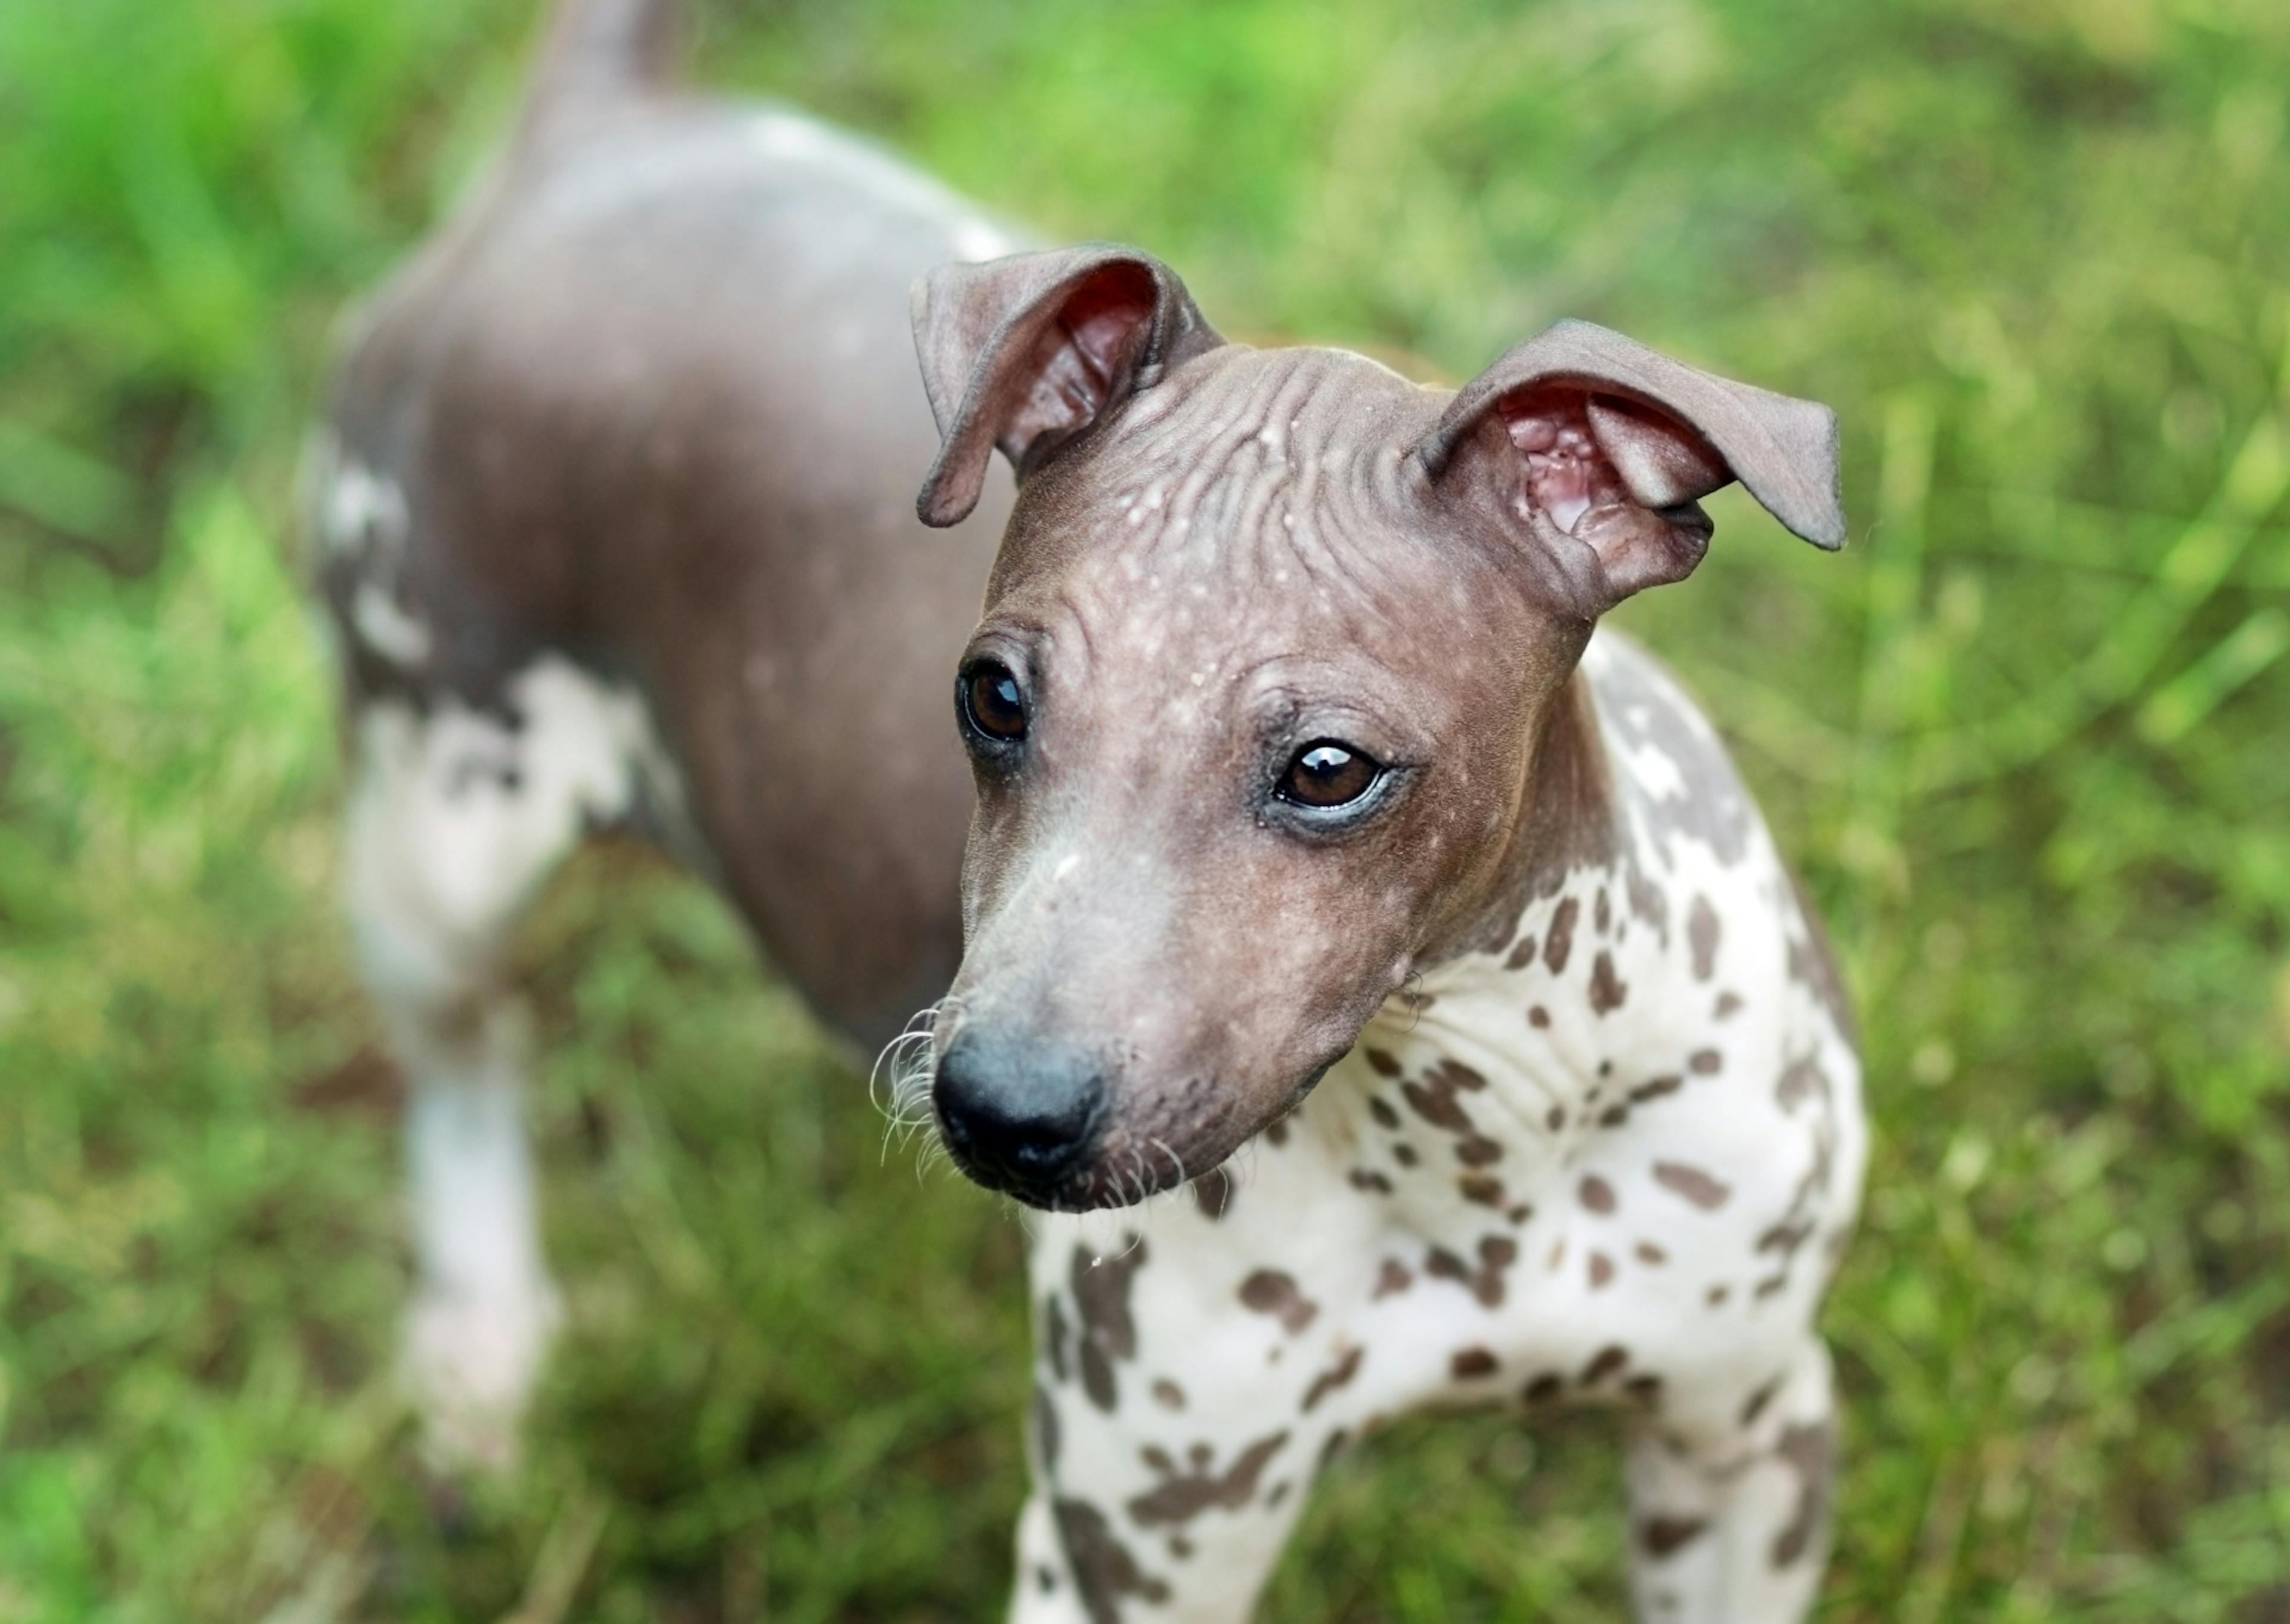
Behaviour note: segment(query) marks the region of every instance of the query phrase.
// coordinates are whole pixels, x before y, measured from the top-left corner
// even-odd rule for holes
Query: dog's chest
[[[1796,1312],[1823,1271],[1798,1258],[1838,1234],[1850,1205],[1832,1199],[1859,1129],[1851,1118],[1852,1056],[1810,994],[1788,976],[1788,922],[1776,902],[1777,865],[1691,872],[1688,907],[1631,909],[1622,871],[1586,871],[1525,914],[1513,945],[1445,969],[1417,1006],[1395,1000],[1290,1126],[1297,1149],[1323,1163],[1325,1201],[1363,1204],[1381,1217],[1377,1254],[1351,1331],[1400,1396],[1439,1399],[1600,1397],[1649,1403],[1690,1368],[1705,1369],[1759,1343],[1758,1322]],[[1698,902],[1733,921],[1720,949],[1684,924]]]

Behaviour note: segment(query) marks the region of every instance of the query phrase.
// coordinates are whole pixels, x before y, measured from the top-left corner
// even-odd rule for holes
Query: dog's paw
[[[476,1297],[428,1290],[417,1297],[407,1312],[403,1332],[403,1370],[405,1385],[422,1421],[424,1456],[442,1472],[500,1472],[511,1468],[518,1460],[521,1422],[548,1348],[564,1314],[555,1289],[543,1280],[526,1292]]]

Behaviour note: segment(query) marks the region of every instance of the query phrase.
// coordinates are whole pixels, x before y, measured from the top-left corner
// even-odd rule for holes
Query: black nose
[[[949,1148],[966,1173],[985,1186],[1045,1205],[1062,1177],[1093,1148],[1101,1129],[1106,1087],[1098,1068],[1076,1057],[1032,1046],[1008,1045],[967,1032],[957,1035],[940,1059],[933,1090],[934,1107]]]

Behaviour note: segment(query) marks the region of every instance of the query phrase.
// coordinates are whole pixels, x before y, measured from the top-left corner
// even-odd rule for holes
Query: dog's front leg
[[[1628,1474],[1632,1516],[1631,1586],[1637,1615],[1647,1624],[1793,1624],[1807,1616],[1819,1588],[1827,1552],[1830,1490],[1835,1460],[1835,1420],[1829,1355],[1819,1337],[1808,1333],[1777,1380],[1743,1400],[1736,1425],[1715,1431],[1645,1428],[1633,1439]]]
[[[1352,1312],[1372,1283],[1355,1265],[1377,1254],[1352,1228],[1366,1216],[1359,1204],[1313,1202],[1301,1156],[1271,1157],[1229,1202],[1163,1198],[1141,1210],[1041,1220],[1032,1244],[1037,1383],[1029,1434],[1032,1490],[1019,1528],[1013,1620],[1019,1624],[1142,1624],[1143,1620],[1235,1624],[1248,1618],[1323,1462],[1357,1427],[1362,1359]]]

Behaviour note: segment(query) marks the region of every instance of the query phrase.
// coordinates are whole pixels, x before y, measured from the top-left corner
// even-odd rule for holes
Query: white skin
[[[1613,1404],[1630,1419],[1631,1595],[1645,1620],[1795,1620],[1807,1612],[1822,1573],[1832,1420],[1829,1359],[1812,1322],[1856,1204],[1865,1151],[1856,1057],[1804,968],[1810,932],[1771,839],[1733,784],[1738,823],[1712,835],[1668,822],[1685,782],[1724,767],[1708,725],[1643,654],[1602,635],[1583,660],[1627,824],[1617,866],[1579,869],[1522,915],[1511,943],[1459,957],[1423,975],[1429,1009],[1396,996],[1297,1112],[1237,1163],[1221,1217],[1182,1192],[1135,1208],[1036,1220],[1029,1271],[1037,1325],[1035,1487],[1021,1522],[1013,1618],[1026,1623],[1247,1618],[1325,1454],[1402,1412],[1430,1405]],[[1623,876],[1631,862],[1663,897],[1658,923],[1631,910]]]

